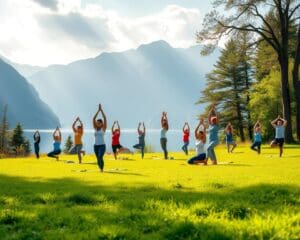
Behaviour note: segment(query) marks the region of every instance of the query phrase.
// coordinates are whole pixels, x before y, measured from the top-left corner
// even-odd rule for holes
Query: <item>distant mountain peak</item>
[[[146,48],[172,48],[170,44],[164,40],[156,40],[158,41],[149,42],[151,43],[142,44],[139,46],[137,50],[140,50]]]

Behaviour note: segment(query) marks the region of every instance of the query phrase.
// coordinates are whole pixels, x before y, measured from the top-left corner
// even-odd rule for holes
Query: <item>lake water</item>
[[[180,151],[183,144],[182,137],[182,130],[171,129],[167,132],[168,144],[168,151]],[[123,146],[133,150],[132,146],[138,142],[138,137],[136,129],[123,129],[121,135],[120,142]],[[160,129],[147,129],[145,141],[146,141],[146,145],[150,145],[154,151],[162,151],[160,145]],[[53,141],[52,136],[53,130],[39,130],[41,136],[40,151],[44,153],[51,151],[53,148]],[[93,153],[94,135],[94,129],[85,129],[83,137],[84,148],[87,153]],[[62,129],[62,149],[69,134],[71,135],[73,140],[73,132],[69,129]],[[105,140],[107,148],[107,152],[111,152],[111,131],[107,130],[105,136]],[[36,130],[32,130],[24,130],[25,136],[30,140],[32,149],[33,149],[33,134]],[[189,147],[194,149],[194,136],[195,135],[191,134]]]

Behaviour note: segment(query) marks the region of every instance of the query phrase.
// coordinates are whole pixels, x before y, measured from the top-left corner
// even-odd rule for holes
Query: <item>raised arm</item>
[[[286,126],[288,122],[286,122],[288,121],[282,118],[281,119],[283,122],[283,126]]]
[[[93,118],[93,127],[96,128],[97,127],[96,123],[97,121],[97,117],[100,111],[100,105],[99,103],[99,107]]]
[[[166,128],[166,130],[169,130],[169,126],[168,122],[167,113],[165,112]]]
[[[121,129],[118,121],[116,121],[116,124],[119,131],[121,134]]]
[[[277,124],[277,122],[280,118],[280,114],[277,118],[272,121],[271,120],[271,125],[275,128]]]
[[[73,123],[72,126],[73,132],[74,132],[78,131],[76,129],[76,124],[79,118],[77,117]]]
[[[202,124],[202,120],[201,118],[196,128],[194,134],[195,132],[195,138],[198,139],[199,137],[199,129]]]
[[[187,129],[190,133],[190,127],[188,123],[189,122],[186,123]]]
[[[142,126],[143,124],[143,133],[146,134],[146,130],[144,122],[143,122]]]
[[[62,136],[61,132],[59,128],[57,128],[57,130],[59,134],[59,140],[61,141]]]
[[[101,104],[99,104],[99,111],[101,112],[103,119],[103,130],[105,133],[107,126],[107,121],[106,116],[102,108]]]
[[[161,127],[163,127],[163,122],[165,118],[165,112],[162,112],[161,121]]]
[[[116,121],[114,121],[114,122],[111,129],[111,133],[115,132],[114,131],[114,127],[116,123]]]

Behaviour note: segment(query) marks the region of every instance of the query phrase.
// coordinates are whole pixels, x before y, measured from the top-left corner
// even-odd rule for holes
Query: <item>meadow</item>
[[[59,162],[45,157],[38,160],[33,157],[12,159],[0,159],[0,239],[131,239],[300,239],[300,148],[294,144],[285,147],[284,157],[278,158],[278,149],[271,149],[264,145],[260,156],[251,151],[248,146],[239,146],[234,154],[228,154],[223,145],[216,148],[220,165],[192,166],[185,164],[188,157],[181,153],[169,153],[173,160],[162,160],[162,153],[147,153],[143,161],[137,153],[131,155],[120,155],[120,160],[113,160],[113,156],[105,155],[105,173],[99,173],[94,155],[85,156],[82,165],[77,164],[76,156],[62,155]]]

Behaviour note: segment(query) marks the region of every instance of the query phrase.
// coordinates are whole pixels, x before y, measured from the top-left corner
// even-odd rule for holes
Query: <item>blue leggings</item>
[[[212,160],[210,161],[216,162],[217,160],[214,149],[215,147],[216,145],[217,147],[218,142],[216,141],[213,141],[209,142],[209,143],[207,147],[207,158],[209,158]]]
[[[188,154],[188,149],[189,141],[184,142],[184,145],[182,147],[183,152],[184,151],[187,156]]]
[[[134,145],[133,148],[141,150],[142,160],[144,157],[144,152],[145,144],[139,144],[141,143]]]
[[[104,166],[104,162],[103,157],[105,153],[106,149],[106,145],[104,144],[102,145],[94,145],[94,150],[97,160],[98,165],[101,170],[103,170]]]
[[[206,155],[207,154],[203,153],[198,155],[194,157],[193,157],[190,159],[189,159],[187,163],[190,164],[194,164],[198,162],[202,162],[206,159]]]

